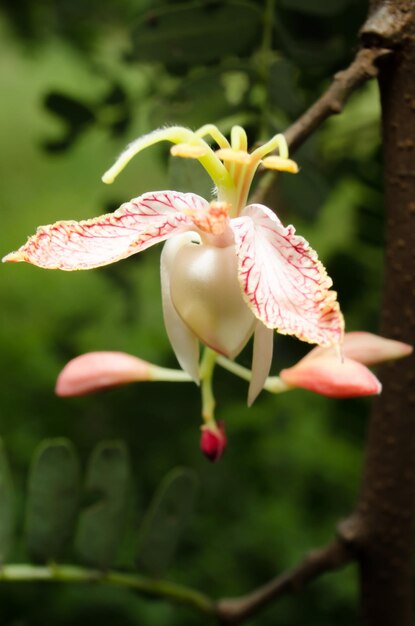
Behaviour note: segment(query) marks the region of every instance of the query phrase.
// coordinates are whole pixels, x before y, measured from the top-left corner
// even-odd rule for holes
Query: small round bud
[[[227,445],[227,440],[225,432],[224,424],[221,420],[220,422],[207,424],[201,427],[202,434],[201,432],[200,446],[203,453],[211,462],[215,462],[220,459]]]

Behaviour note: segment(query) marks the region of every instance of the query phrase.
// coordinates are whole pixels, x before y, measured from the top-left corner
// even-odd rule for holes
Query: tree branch
[[[263,586],[244,596],[237,598],[226,598],[217,602],[216,611],[220,623],[234,625],[242,623],[251,616],[283,595],[300,591],[308,583],[329,571],[340,569],[354,559],[354,554],[347,543],[337,538],[335,541],[322,548],[312,551],[295,567],[272,580]]]
[[[41,566],[26,564],[8,564],[0,567],[0,582],[42,581],[54,583],[58,582],[71,583],[91,583],[128,588],[143,595],[167,600],[173,603],[185,605],[207,615],[215,616],[215,606],[213,601],[204,594],[196,590],[164,580],[148,578],[139,575],[113,571],[102,572],[97,570],[65,564],[53,564]]]
[[[378,60],[387,55],[391,54],[391,50],[384,48],[361,48],[357,53],[354,59],[348,68],[335,74],[332,83],[321,97],[295,122],[285,131],[284,135],[292,151],[296,149],[329,117],[342,111],[351,94],[366,81],[378,76]]]
[[[378,60],[392,53],[388,48],[363,48],[358,50],[357,54],[348,68],[335,74],[332,82],[328,88],[317,101],[284,132],[285,137],[292,153],[330,116],[341,112],[352,93],[365,82],[378,76]],[[250,202],[263,202],[266,196],[276,179],[278,174],[274,172],[263,170],[261,179],[255,191],[250,199]]]

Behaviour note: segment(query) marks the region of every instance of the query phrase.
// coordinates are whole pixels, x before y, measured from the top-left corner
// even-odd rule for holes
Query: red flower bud
[[[201,427],[201,432],[200,447],[203,453],[210,461],[215,462],[220,459],[227,445],[227,440],[225,432],[224,423],[221,421],[216,424],[214,422]]]

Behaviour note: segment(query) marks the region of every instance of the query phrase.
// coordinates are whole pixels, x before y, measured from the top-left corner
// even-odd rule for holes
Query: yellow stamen
[[[277,134],[267,142],[255,150],[252,154],[252,156],[258,159],[262,159],[266,155],[278,148],[279,154],[281,158],[287,159],[289,155],[288,150],[288,146],[285,138],[283,134]]]
[[[194,133],[197,137],[202,138],[209,136],[217,143],[220,148],[231,148],[230,144],[226,137],[222,134],[216,126],[212,124],[206,124],[200,128]]]
[[[275,170],[296,174],[299,170],[297,163],[293,160],[280,157],[280,156],[273,155],[266,157],[262,160],[262,164],[265,168]]]
[[[235,150],[231,148],[227,149],[221,149],[216,151],[215,153],[218,158],[225,162],[231,162],[243,164],[247,164],[251,162],[251,155],[247,152],[243,150]]]
[[[170,152],[172,156],[176,156],[184,158],[198,159],[208,153],[208,148],[206,147],[196,145],[189,143],[181,143],[174,145],[170,148]]]
[[[248,141],[247,136],[245,130],[240,126],[236,125],[231,128],[231,144],[232,148],[236,151],[242,151],[247,152],[248,146]]]

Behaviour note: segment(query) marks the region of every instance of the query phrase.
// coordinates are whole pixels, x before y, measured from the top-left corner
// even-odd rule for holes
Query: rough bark
[[[364,626],[409,626],[413,623],[412,560],[415,505],[415,355],[409,358],[385,366],[380,375],[384,385],[383,393],[375,403],[369,429],[361,494],[352,535],[357,538],[360,567],[361,589],[361,621]],[[395,53],[382,61],[379,76],[381,94],[385,176],[386,242],[384,301],[381,323],[381,334],[415,345],[415,31],[414,2],[396,0],[383,2],[376,1],[371,4],[375,12],[368,21],[363,36],[364,40],[395,48]],[[396,37],[396,27],[400,24],[403,29],[400,37]]]

